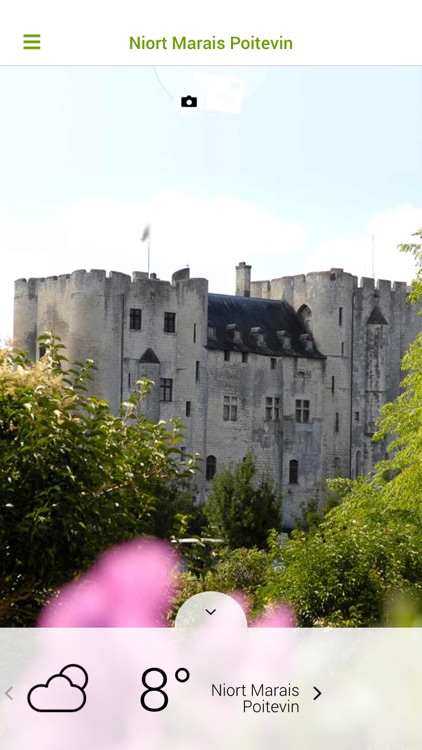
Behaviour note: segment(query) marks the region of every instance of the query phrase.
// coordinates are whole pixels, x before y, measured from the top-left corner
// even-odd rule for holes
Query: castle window
[[[270,358],[270,365],[271,369],[275,369],[276,368],[277,360],[276,358]]]
[[[332,376],[331,381],[331,392],[334,393],[335,389],[335,376]]]
[[[295,415],[296,422],[302,422],[306,423],[309,422],[310,412],[310,400],[296,400]]]
[[[223,396],[223,417],[224,421],[237,421],[238,401],[237,396]]]
[[[339,326],[342,326],[343,322],[343,308],[341,307],[339,307]]]
[[[266,397],[266,407],[265,416],[266,420],[271,421],[279,421],[279,409],[280,401],[279,397]]]
[[[186,415],[188,418],[191,414],[191,403],[190,401],[186,401]]]
[[[132,374],[128,373],[128,388],[132,387],[131,386],[131,375]]]
[[[217,461],[215,456],[209,455],[211,456],[207,456],[206,461],[206,479],[207,481],[211,481],[215,475],[216,473],[217,465]]]
[[[198,361],[196,361],[195,372],[195,376],[196,382],[199,382],[200,378],[200,362]]]
[[[164,315],[164,332],[171,333],[175,333],[175,327],[176,313],[170,312],[165,312]]]
[[[356,453],[355,462],[355,469],[356,475],[355,473],[355,478],[357,478],[361,475],[362,469],[362,465],[361,467],[362,461],[362,453],[359,449]]]
[[[338,412],[335,415],[335,432],[339,432],[339,418],[340,416]]]
[[[217,334],[217,330],[216,327],[210,324],[208,324],[208,338],[216,338]]]
[[[343,357],[345,349],[344,346],[344,342],[342,342],[341,345],[341,354]]]
[[[196,343],[196,325],[194,322],[193,327],[193,343]]]
[[[336,280],[337,276],[338,275],[334,272],[330,273],[330,280],[332,281]]]
[[[172,396],[173,380],[166,378],[160,378],[160,401],[165,402],[172,402]]]
[[[242,352],[242,363],[247,363],[248,359],[248,353],[246,352]]]
[[[47,350],[45,345],[41,345],[40,343],[39,348],[39,359],[40,359],[45,356]]]
[[[224,353],[224,361],[230,361],[230,351],[225,350]]]
[[[296,460],[291,460],[289,463],[289,484],[298,484],[298,478],[299,462]]]
[[[355,421],[359,421],[360,419],[360,415],[359,411],[355,411],[354,415]]]
[[[132,308],[131,307],[129,317],[129,328],[133,330],[141,330],[142,320],[142,309]]]

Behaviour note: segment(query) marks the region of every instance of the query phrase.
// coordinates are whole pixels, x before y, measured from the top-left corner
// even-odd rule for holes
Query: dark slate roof
[[[156,355],[152,348],[147,348],[141,357],[139,361],[141,363],[149,363],[160,364],[160,361]]]
[[[208,339],[208,349],[254,352],[269,356],[297,356],[321,359],[325,357],[317,350],[315,344],[313,351],[306,351],[304,343],[299,340],[300,335],[309,333],[302,319],[288,302],[246,297],[217,294],[208,294],[208,317],[209,325],[216,327],[216,336]],[[283,348],[282,343],[276,336],[276,332],[284,330],[291,335],[291,350]],[[241,341],[235,341],[227,332],[227,325],[237,325],[241,333]],[[265,346],[259,345],[256,338],[250,334],[251,328],[261,328],[265,342]]]
[[[367,324],[372,325],[388,325],[387,321],[381,312],[377,304],[372,311],[368,319]]]

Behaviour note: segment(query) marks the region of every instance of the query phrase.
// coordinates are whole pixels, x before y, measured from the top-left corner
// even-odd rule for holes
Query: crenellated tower
[[[422,329],[417,307],[407,301],[409,289],[405,283],[363,278],[358,283],[358,278],[339,268],[333,268],[329,271],[284,277],[263,281],[251,281],[251,297],[286,300],[299,312],[311,332],[318,347],[327,356],[324,380],[321,389],[321,396],[324,400],[324,476],[333,476],[337,469],[347,476],[355,477],[371,470],[376,462],[384,458],[386,447],[384,443],[371,441],[382,405],[398,397],[402,378],[401,361],[409,344]]]

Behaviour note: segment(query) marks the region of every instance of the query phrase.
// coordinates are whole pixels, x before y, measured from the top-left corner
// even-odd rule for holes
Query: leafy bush
[[[291,540],[287,542],[282,553],[283,565],[280,569],[272,572],[261,594],[269,602],[287,601],[296,612],[300,625],[307,627],[316,625],[371,626],[379,625],[383,618],[387,599],[405,593],[419,596],[422,592],[422,561],[420,554],[422,535],[413,525],[387,525],[370,521],[354,520],[344,527],[332,514],[313,535],[302,532],[294,532]]]
[[[249,609],[249,616],[253,618],[262,611],[264,607],[259,596],[259,588],[265,581],[271,566],[272,559],[269,553],[263,550],[242,548],[234,550],[226,549],[222,551],[215,566],[199,577],[190,572],[176,573],[176,587],[177,591],[170,614],[170,619],[174,619],[175,613],[186,600],[195,594],[207,591],[218,591],[229,595],[237,592],[245,594]]]
[[[250,451],[238,465],[230,464],[214,477],[210,495],[205,505],[204,511],[210,523],[213,534],[224,538],[228,546],[232,549],[257,547],[263,549],[267,547],[268,532],[272,529],[281,530],[281,497],[269,473],[264,473],[258,482],[256,478],[257,471],[253,455]]]
[[[36,610],[48,591],[77,576],[107,547],[140,534],[154,532],[158,524],[157,511],[165,501],[166,488],[174,496],[176,486],[192,476],[196,468],[195,459],[188,456],[184,461],[178,444],[182,441],[179,422],[174,421],[170,432],[163,423],[154,423],[142,416],[142,400],[151,384],[142,381],[117,417],[111,414],[108,403],[87,395],[86,387],[93,368],[92,362],[74,364],[65,370],[65,358],[60,353],[62,346],[53,337],[46,335],[41,339],[47,353],[36,365],[27,359],[24,353],[7,349],[0,351],[0,529],[3,624],[20,624],[18,613],[20,597],[25,603],[25,611]],[[28,600],[28,586],[33,592],[32,605]]]

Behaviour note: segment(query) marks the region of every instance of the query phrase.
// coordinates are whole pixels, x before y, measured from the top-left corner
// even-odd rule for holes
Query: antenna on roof
[[[147,249],[148,253],[147,262],[147,274],[149,279],[150,273],[150,240],[151,232],[150,225],[147,225],[144,230],[143,234],[141,238],[141,242],[148,240],[148,244]]]
[[[374,238],[374,234],[372,234],[372,276],[374,280],[375,278],[375,257]]]

